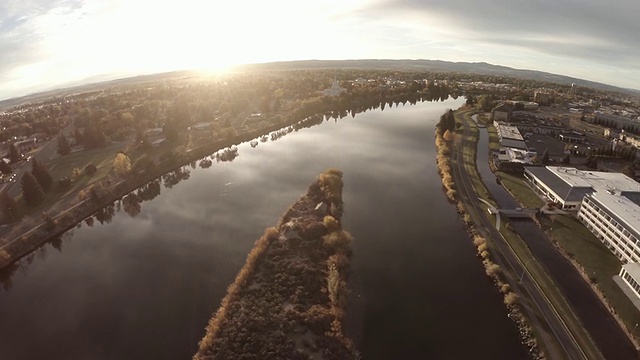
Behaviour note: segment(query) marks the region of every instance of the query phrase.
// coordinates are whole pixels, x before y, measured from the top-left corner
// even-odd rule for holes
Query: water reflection
[[[352,335],[367,359],[412,358],[523,358],[515,326],[508,320],[499,293],[487,279],[458,217],[442,193],[434,163],[433,126],[446,107],[458,107],[463,100],[440,103],[422,103],[409,107],[393,101],[383,111],[369,111],[336,124],[345,111],[308,119],[309,131],[288,130],[277,133],[276,141],[270,141],[271,135],[258,138],[260,145],[253,150],[250,143],[239,144],[232,161],[214,162],[215,154],[198,160],[213,162],[209,167],[188,164],[147,184],[101,210],[64,238],[58,252],[53,244],[44,246],[39,259],[35,254],[21,261],[18,268],[3,274],[0,301],[0,348],[7,359],[144,359],[186,359],[192,356],[208,321],[264,228],[272,225],[320,171],[333,166],[345,170],[345,226],[355,237],[352,270]]]

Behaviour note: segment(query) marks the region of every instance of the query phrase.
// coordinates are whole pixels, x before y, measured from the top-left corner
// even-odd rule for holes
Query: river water
[[[3,287],[0,291],[0,353],[2,359],[190,359],[207,323],[245,259],[255,240],[304,192],[313,178],[326,168],[335,167],[344,171],[344,228],[354,235],[350,302],[346,329],[365,359],[526,359],[527,355],[497,291],[486,276],[453,205],[446,202],[435,165],[434,126],[445,109],[460,107],[463,98],[369,111],[291,133],[275,141],[260,142],[255,149],[247,143],[238,146],[239,156],[232,162],[215,162],[210,168],[184,167],[180,182],[168,180],[160,187],[160,195],[137,206],[115,206],[112,216],[101,216],[89,226],[86,222],[20,262],[11,275],[0,273]]]

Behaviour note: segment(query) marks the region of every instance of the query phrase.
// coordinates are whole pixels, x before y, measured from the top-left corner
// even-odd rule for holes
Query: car
[[[544,141],[540,139],[536,140],[537,143],[543,143]]]

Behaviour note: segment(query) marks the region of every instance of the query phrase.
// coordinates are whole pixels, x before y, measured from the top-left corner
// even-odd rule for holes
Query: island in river
[[[356,359],[357,355],[351,341],[344,335],[342,322],[346,303],[346,278],[349,266],[351,236],[341,229],[340,221],[343,209],[342,194],[342,173],[338,170],[326,170],[309,187],[307,193],[294,203],[284,215],[275,228],[267,228],[264,234],[256,243],[216,313],[210,321],[194,359],[252,359],[283,358],[297,360],[318,358],[327,359]]]

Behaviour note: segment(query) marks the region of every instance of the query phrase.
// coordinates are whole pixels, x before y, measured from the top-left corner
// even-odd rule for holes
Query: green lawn
[[[509,173],[501,172],[496,172],[496,174],[500,179],[504,187],[508,189],[517,199],[521,203],[526,207],[531,208],[536,208],[544,206],[544,201],[531,189],[524,178]]]
[[[475,122],[470,118],[475,112],[475,110],[459,110],[454,113],[456,120],[457,121],[470,128],[469,134],[467,136],[461,144],[463,147],[463,160],[471,179],[474,189],[479,197],[495,205],[495,202],[491,196],[480,178],[476,169],[476,145],[478,140],[479,132]],[[457,133],[461,136],[462,132]]]
[[[489,137],[489,144],[490,150],[493,150],[498,151],[500,148],[499,138],[497,132],[496,128],[492,125],[488,125],[487,128],[488,133]]]

